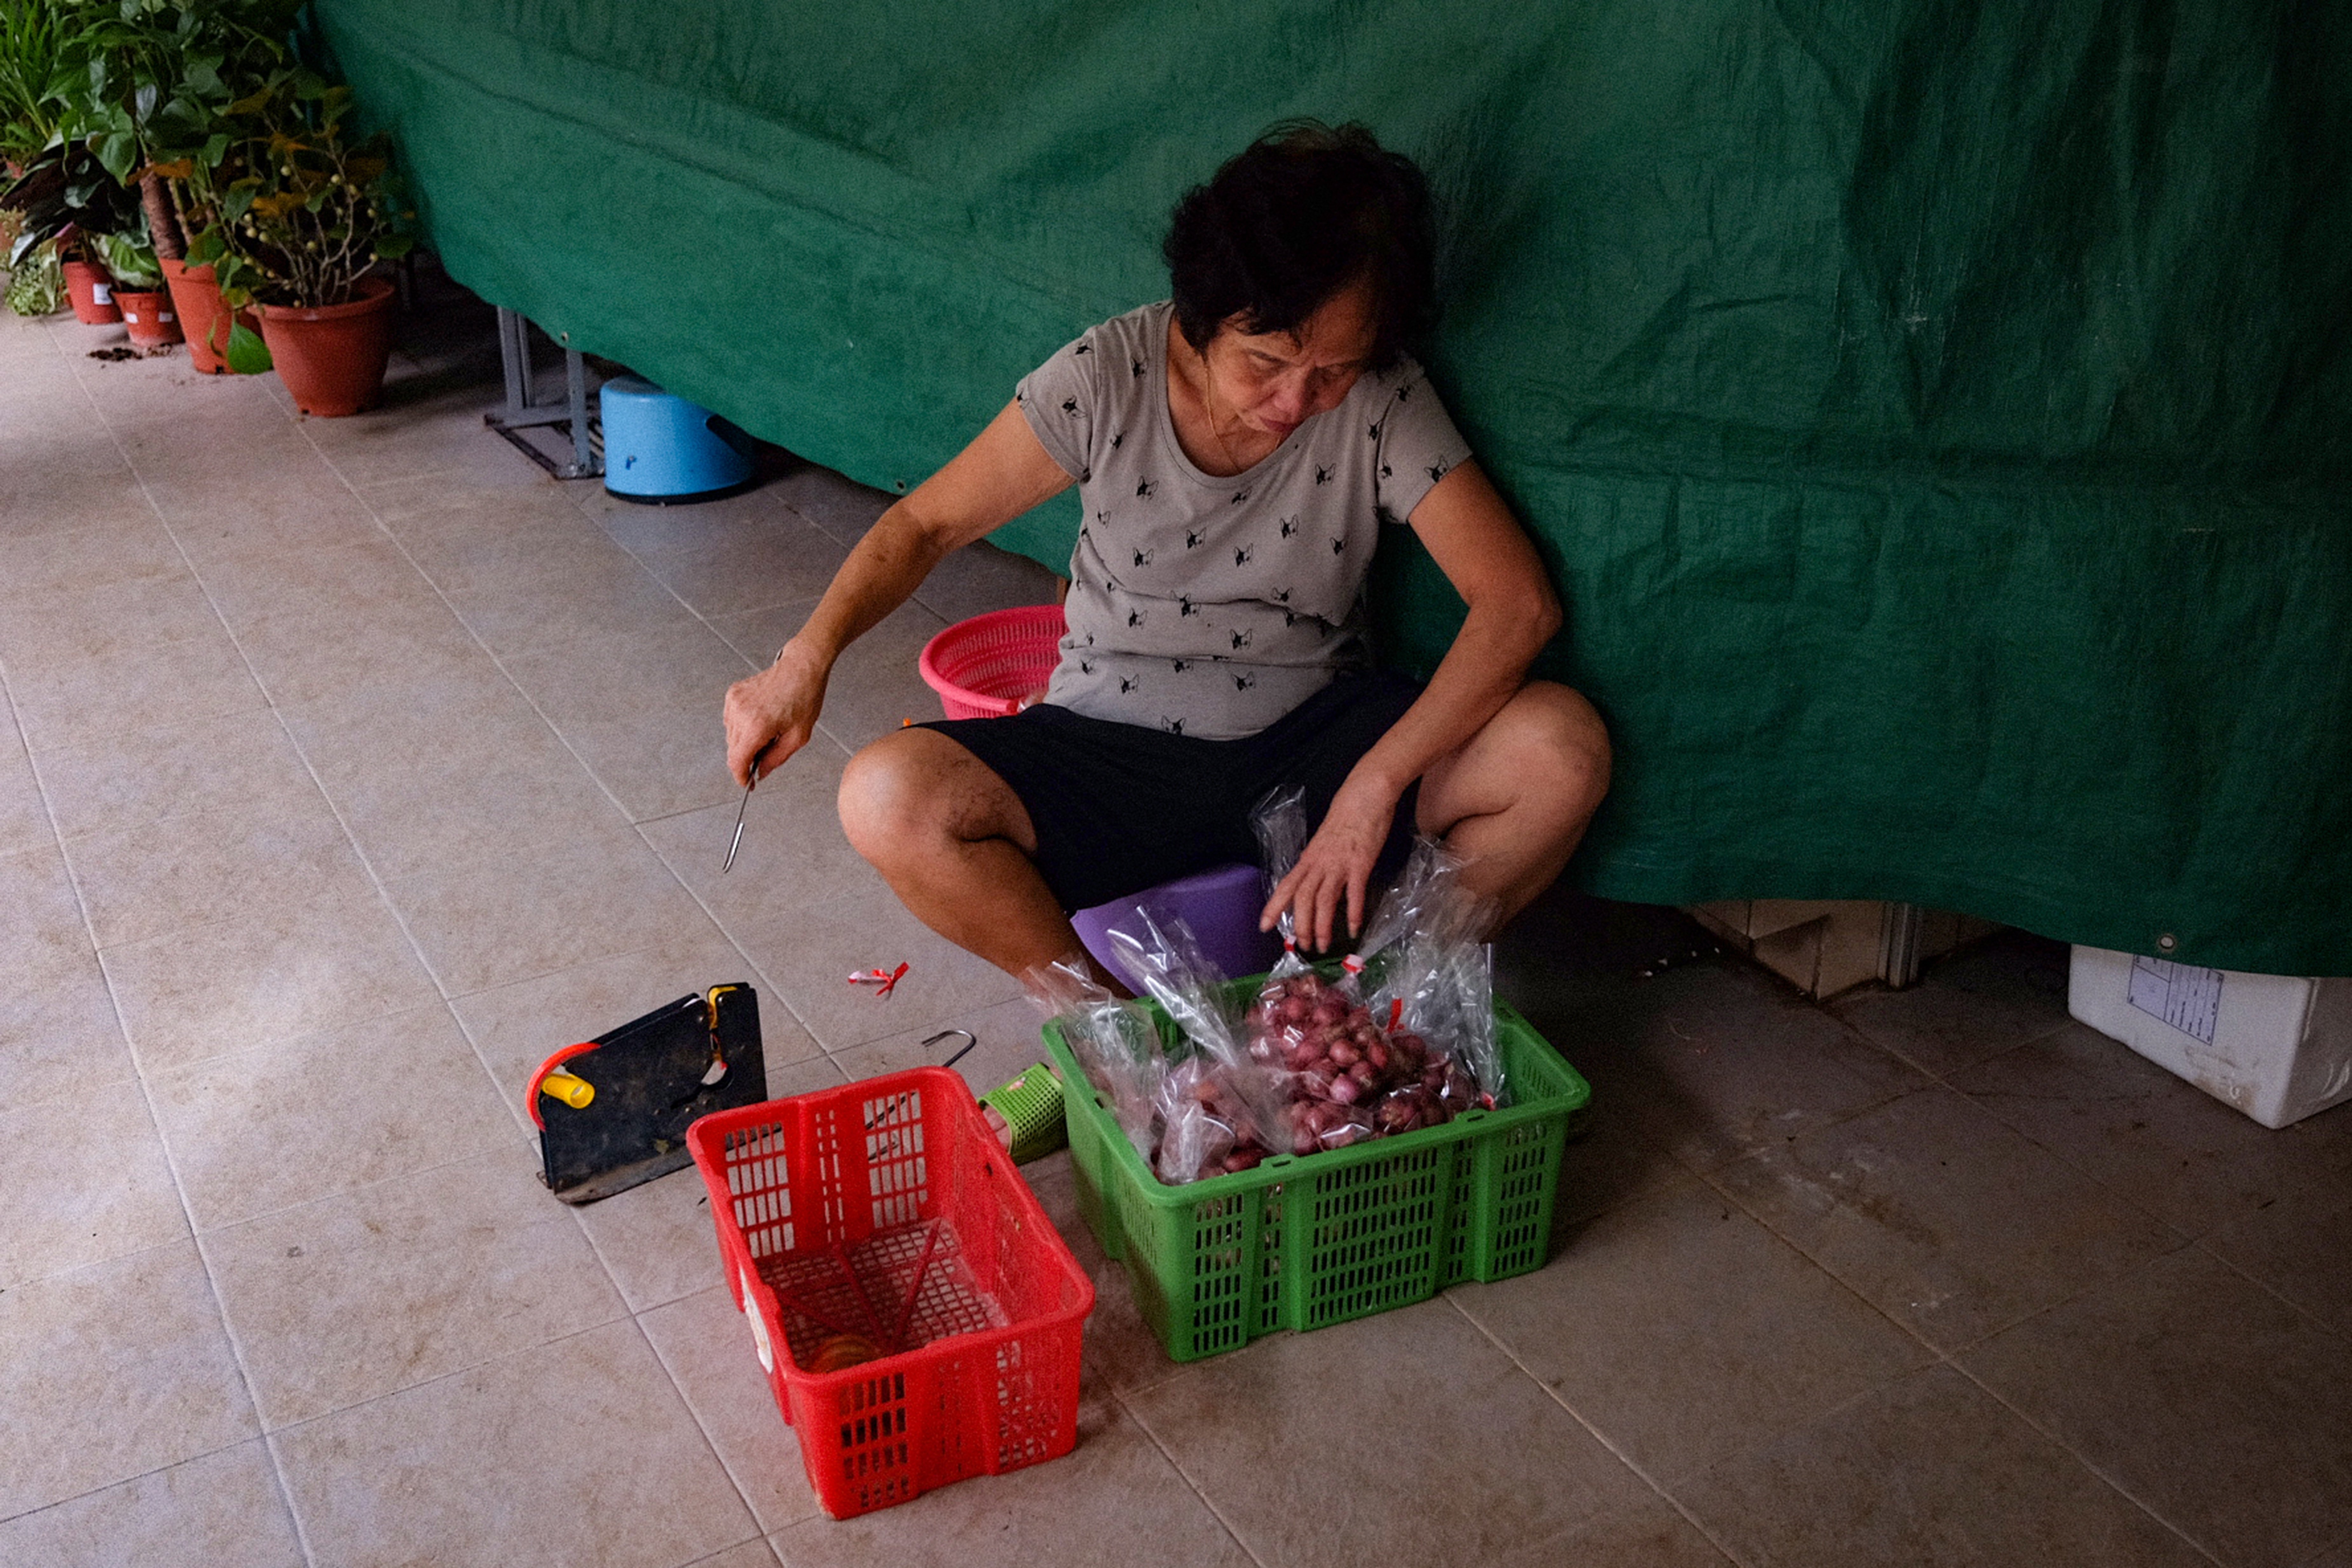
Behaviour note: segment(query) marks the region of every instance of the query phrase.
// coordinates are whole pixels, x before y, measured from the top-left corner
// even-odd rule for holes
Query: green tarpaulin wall
[[[325,40],[374,117],[397,132],[433,243],[462,282],[803,454],[886,489],[918,482],[1004,404],[1017,377],[1087,323],[1166,292],[1156,247],[1173,198],[1277,117],[1360,118],[1429,169],[1447,205],[1446,319],[1431,366],[1481,458],[1541,542],[1570,614],[1543,668],[1594,697],[1619,744],[1616,790],[1572,874],[1598,893],[1658,902],[1765,896],[1888,898],[1976,913],[2064,939],[2261,972],[2352,973],[2352,6],[2245,0],[1600,0],[1516,6],[1372,0],[1199,7],[1163,0],[853,0],[787,5],[727,0],[316,0]],[[1458,602],[1401,530],[1375,585],[1392,658],[1426,667],[1456,624]],[[1059,566],[1076,530],[1067,498],[1004,531],[1008,544]]]

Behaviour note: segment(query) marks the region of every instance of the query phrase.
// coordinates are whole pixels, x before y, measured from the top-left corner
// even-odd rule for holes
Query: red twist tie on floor
[[[887,972],[877,967],[862,973],[854,973],[847,977],[847,983],[854,984],[872,984],[877,987],[876,994],[877,999],[890,994],[899,980],[908,973],[909,963],[902,962],[894,971]]]

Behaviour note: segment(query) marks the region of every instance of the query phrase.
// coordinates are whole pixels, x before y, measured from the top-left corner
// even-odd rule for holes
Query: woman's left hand
[[[1333,945],[1335,920],[1344,902],[1348,937],[1361,932],[1369,880],[1385,844],[1402,791],[1393,792],[1356,773],[1341,785],[1323,820],[1289,873],[1276,885],[1261,915],[1261,930],[1273,930],[1284,910],[1292,911],[1298,948],[1310,953],[1327,951]]]

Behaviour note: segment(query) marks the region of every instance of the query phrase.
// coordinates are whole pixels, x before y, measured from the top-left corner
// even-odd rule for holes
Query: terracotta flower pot
[[[189,352],[191,364],[202,374],[221,374],[227,369],[224,358],[232,321],[223,306],[212,266],[189,267],[177,259],[158,258]]]
[[[374,406],[380,395],[391,342],[394,288],[389,280],[371,278],[360,280],[361,298],[342,305],[321,307],[260,306],[261,331],[281,379],[301,412],[320,416],[346,416]]]
[[[116,299],[132,346],[147,351],[184,341],[170,295],[164,289],[146,289],[117,288]]]
[[[103,268],[82,259],[67,259],[60,264],[76,320],[86,324],[105,324],[121,321],[121,311],[111,298],[112,279]]]

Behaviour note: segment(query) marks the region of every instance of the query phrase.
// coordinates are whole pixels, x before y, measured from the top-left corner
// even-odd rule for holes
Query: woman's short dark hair
[[[1251,333],[1294,331],[1317,309],[1360,277],[1369,280],[1373,290],[1375,331],[1370,369],[1387,370],[1433,325],[1436,312],[1430,195],[1424,175],[1407,157],[1383,150],[1368,129],[1355,122],[1334,128],[1312,120],[1276,124],[1177,203],[1163,247],[1180,331],[1195,350],[1204,350],[1225,321],[1238,315]]]

